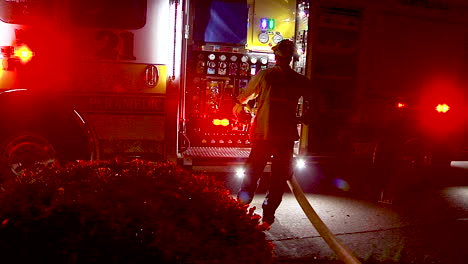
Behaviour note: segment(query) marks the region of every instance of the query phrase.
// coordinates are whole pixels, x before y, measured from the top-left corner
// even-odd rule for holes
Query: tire
[[[49,141],[49,140],[40,134],[28,132],[19,132],[11,135],[1,142],[0,146],[2,151],[0,161],[0,172],[4,180],[7,180],[13,177],[20,178],[23,173],[27,170],[39,169],[42,167],[58,166],[59,162],[55,148]]]
[[[2,135],[0,142],[0,182],[20,177],[27,170],[40,169],[45,167],[58,166],[63,165],[69,162],[77,160],[92,160],[92,155],[88,143],[84,138],[69,136],[60,136],[56,133],[48,134],[41,130],[28,129],[28,130],[21,129],[9,132],[8,135]]]
[[[0,182],[20,177],[25,170],[47,166],[58,166],[74,160],[92,160],[95,148],[92,143],[91,134],[84,120],[80,118],[74,110],[66,106],[63,99],[41,94],[30,94],[26,92],[14,92],[0,95]]]

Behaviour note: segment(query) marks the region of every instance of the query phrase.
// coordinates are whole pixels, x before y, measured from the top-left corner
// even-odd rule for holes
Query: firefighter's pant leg
[[[251,151],[248,159],[246,163],[245,173],[238,196],[239,201],[245,204],[249,204],[252,200],[256,190],[258,186],[258,182],[271,155],[271,145],[268,144],[267,141],[255,141],[253,143]]]
[[[274,219],[274,215],[282,200],[283,195],[287,184],[287,180],[292,177],[292,168],[293,148],[294,142],[282,142],[280,143],[276,143],[274,147],[272,164],[271,173],[271,178],[269,182],[269,188],[262,206],[263,210],[263,215],[264,219],[272,223]]]

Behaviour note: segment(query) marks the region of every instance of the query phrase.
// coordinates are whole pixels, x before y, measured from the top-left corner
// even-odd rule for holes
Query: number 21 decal
[[[134,49],[134,34],[130,32],[123,32],[119,34],[111,31],[100,31],[96,33],[95,38],[96,40],[105,42],[104,46],[99,50],[97,51],[96,56],[99,59],[114,60],[118,59],[125,60],[137,60],[133,53]]]

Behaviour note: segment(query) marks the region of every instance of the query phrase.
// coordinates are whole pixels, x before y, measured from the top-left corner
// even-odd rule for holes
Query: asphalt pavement
[[[468,180],[468,172],[459,170],[454,173],[440,175],[440,179],[447,179],[450,175],[459,178],[458,184],[435,184],[407,192],[398,203],[390,204],[381,203],[374,199],[344,192],[332,193],[307,193],[306,197],[322,220],[341,243],[346,247],[363,263],[468,263],[468,251],[465,244],[468,239]],[[266,233],[267,239],[273,243],[275,263],[343,263],[327,244],[308,219],[291,192],[287,192],[276,214],[276,221]],[[265,193],[259,192],[250,205],[256,207],[256,213],[261,214],[261,205]]]

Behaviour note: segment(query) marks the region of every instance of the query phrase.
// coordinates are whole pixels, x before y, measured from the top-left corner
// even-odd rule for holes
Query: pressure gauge
[[[269,41],[269,37],[267,33],[263,32],[259,34],[258,37],[259,41],[264,44],[268,42]]]
[[[226,59],[226,55],[222,54],[224,55],[220,55],[219,59],[222,61],[225,61]]]
[[[256,57],[252,57],[250,61],[253,65],[254,64],[257,62],[257,58]]]
[[[210,54],[208,57],[209,60],[214,60],[216,58],[215,54]]]
[[[262,57],[260,60],[261,64],[265,64],[263,65],[267,64],[268,61],[266,57]]]
[[[230,57],[230,59],[232,62],[236,62],[238,58],[237,56],[233,55]]]
[[[278,44],[281,40],[282,42],[283,38],[281,34],[278,33],[274,35],[273,38],[273,42],[276,44]]]
[[[243,62],[247,62],[248,60],[248,56],[244,55],[243,57],[242,55],[241,61]]]
[[[214,62],[209,62],[207,63],[209,68],[215,68],[216,67],[216,63]]]

